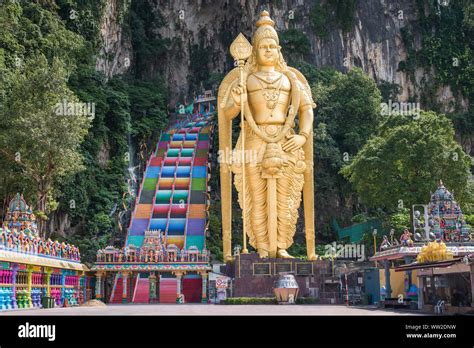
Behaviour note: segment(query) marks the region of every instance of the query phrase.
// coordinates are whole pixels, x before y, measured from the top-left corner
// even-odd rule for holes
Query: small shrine
[[[466,223],[459,204],[454,199],[453,194],[446,189],[441,180],[440,183],[436,191],[431,195],[431,199],[428,208],[428,213],[429,215],[428,222],[432,232],[438,240],[442,240],[446,242],[465,242],[470,241],[470,228]]]
[[[22,231],[31,235],[37,235],[37,227],[36,218],[31,209],[26,203],[23,197],[20,193],[17,193],[15,197],[11,200],[8,206],[3,227],[11,230],[15,229],[18,233]]]
[[[165,255],[165,248],[163,236],[163,233],[157,230],[153,230],[151,231],[145,231],[144,241],[142,247],[142,252],[144,256],[145,262],[152,262],[152,261],[156,262],[163,259],[163,255]]]
[[[460,206],[455,200],[453,194],[447,190],[442,181],[431,196],[430,202],[424,206],[424,214],[414,210],[414,233],[406,229],[400,238],[400,243],[390,243],[385,235],[380,251],[369,259],[385,266],[385,285],[383,286],[386,297],[383,301],[383,305],[394,305],[401,306],[397,298],[401,294],[393,291],[391,283],[391,270],[405,273],[404,295],[403,306],[413,305],[407,302],[418,301],[413,307],[431,311],[442,303],[455,303],[455,295],[452,289],[468,294],[470,290],[470,284],[464,281],[465,274],[471,271],[469,263],[470,258],[474,251],[474,245],[470,227],[466,222]],[[416,274],[417,285],[413,280],[412,274]],[[421,236],[421,231],[425,232],[426,237]],[[415,239],[410,238],[414,234]],[[443,284],[438,279],[442,279]],[[415,295],[418,290],[418,296]]]

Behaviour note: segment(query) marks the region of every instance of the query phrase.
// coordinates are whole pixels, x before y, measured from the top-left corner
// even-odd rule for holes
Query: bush
[[[229,298],[219,303],[229,305],[234,305],[267,304],[278,304],[277,300],[274,298],[262,298],[242,297],[238,297],[234,298]],[[307,297],[297,298],[296,304],[318,304],[320,299]]]
[[[474,214],[464,214],[464,218],[466,223],[472,226],[474,226]]]
[[[302,298],[297,298],[296,300],[296,304],[319,304],[319,299],[317,298],[304,297]]]
[[[241,297],[237,297],[235,298],[229,298],[219,303],[222,303],[220,304],[233,305],[239,305],[258,304],[277,304],[277,302],[275,298],[261,298]]]

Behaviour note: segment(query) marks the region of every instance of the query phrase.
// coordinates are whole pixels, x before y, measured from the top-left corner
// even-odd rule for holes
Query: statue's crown
[[[252,40],[252,44],[255,48],[258,43],[261,39],[268,38],[274,39],[278,45],[279,41],[278,35],[274,28],[275,27],[275,23],[270,17],[268,12],[265,10],[261,12],[259,20],[256,23],[257,29],[253,36]]]
[[[273,27],[275,26],[275,22],[270,18],[269,13],[265,10],[261,12],[259,20],[256,23],[257,28],[263,25],[269,25]]]

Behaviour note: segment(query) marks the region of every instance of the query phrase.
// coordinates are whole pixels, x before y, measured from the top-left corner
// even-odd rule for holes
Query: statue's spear
[[[243,70],[246,60],[250,57],[252,50],[252,46],[242,33],[240,33],[233,42],[230,47],[230,52],[233,58],[237,61],[240,73],[240,84],[244,90],[241,94],[240,112],[241,116],[241,142],[242,148],[241,155],[242,177],[242,199],[243,235],[243,247],[242,254],[248,254],[246,235],[246,196],[245,169],[245,139],[244,118],[245,120],[244,111],[245,110],[244,103],[244,99],[243,95],[245,92],[246,86],[246,81],[244,81],[244,75]]]

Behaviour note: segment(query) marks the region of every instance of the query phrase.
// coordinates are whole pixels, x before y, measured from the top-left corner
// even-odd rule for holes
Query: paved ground
[[[401,311],[384,310],[368,307],[348,307],[340,305],[235,305],[185,304],[180,305],[172,304],[164,304],[142,305],[128,304],[130,305],[109,305],[105,307],[79,307],[65,308],[21,310],[13,311],[1,311],[0,315],[32,315],[36,316],[47,315],[70,315],[74,316],[83,315],[302,315],[306,316],[311,315],[368,315],[370,316],[417,315],[421,314]]]

